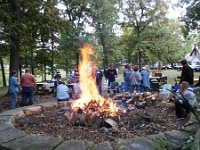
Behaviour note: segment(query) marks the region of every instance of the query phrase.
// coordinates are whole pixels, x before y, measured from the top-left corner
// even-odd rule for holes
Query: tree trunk
[[[129,49],[127,54],[128,62],[130,65],[131,61],[131,51]]]
[[[19,21],[20,5],[19,0],[11,0],[11,10],[12,20],[12,24],[14,25],[12,29],[11,27],[10,39],[11,37],[10,48],[10,75],[13,70],[15,70],[17,73],[19,69],[19,59],[20,43],[20,35],[18,27]]]
[[[3,82],[3,86],[7,86],[6,81],[5,72],[4,63],[2,57],[0,55],[0,62],[2,73]]]
[[[46,81],[46,63],[45,61],[43,68],[43,69],[44,75],[43,73],[44,77],[43,80]]]
[[[137,31],[137,44],[138,58],[138,64],[140,69],[142,65],[141,60],[142,55],[141,54],[141,50],[139,45],[141,41],[140,40],[140,30],[138,26]]]
[[[103,66],[105,69],[107,65],[108,67],[108,59],[107,50],[105,42],[104,36],[101,32],[101,37],[100,37],[103,49],[104,58],[103,61],[104,62],[103,65],[105,66]]]
[[[55,75],[54,70],[54,64],[52,59],[50,66],[51,68],[51,77],[53,80],[54,77],[54,73]]]
[[[33,50],[31,50],[31,63],[30,61],[31,64],[30,65],[32,74],[34,75],[34,64],[33,60],[34,62],[33,55]]]
[[[51,69],[52,73],[51,71],[52,79],[54,78],[54,63],[55,59],[54,58],[54,35],[52,30],[51,32],[51,52],[52,56]]]
[[[65,61],[65,65],[66,73],[66,78],[68,81],[68,62],[66,57]]]
[[[141,62],[142,55],[141,54],[141,50],[139,48],[138,53],[138,63],[140,70],[142,66],[142,60]]]
[[[22,74],[22,66],[20,62],[19,67],[19,76],[17,77],[21,78]]]

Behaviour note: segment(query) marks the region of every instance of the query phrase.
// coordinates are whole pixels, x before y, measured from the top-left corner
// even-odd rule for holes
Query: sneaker
[[[179,118],[176,118],[176,121],[180,121],[186,119],[182,117]]]

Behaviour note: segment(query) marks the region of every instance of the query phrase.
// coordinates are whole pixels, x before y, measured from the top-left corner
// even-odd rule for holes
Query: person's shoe
[[[176,118],[176,121],[180,121],[186,119],[182,117],[179,118]]]

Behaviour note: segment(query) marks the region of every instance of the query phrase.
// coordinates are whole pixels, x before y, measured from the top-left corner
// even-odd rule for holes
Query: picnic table
[[[54,83],[42,82],[38,82],[36,83],[37,87],[37,93],[41,94],[50,93],[54,91]]]

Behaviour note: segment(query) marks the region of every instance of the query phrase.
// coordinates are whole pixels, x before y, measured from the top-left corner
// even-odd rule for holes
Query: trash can
[[[159,88],[160,88],[159,82],[151,82],[150,85],[150,90],[152,91],[159,92]]]

